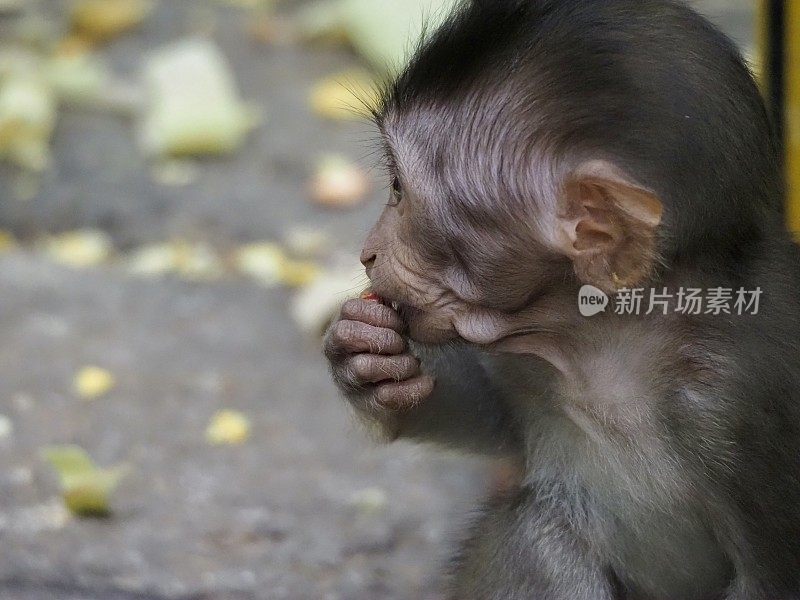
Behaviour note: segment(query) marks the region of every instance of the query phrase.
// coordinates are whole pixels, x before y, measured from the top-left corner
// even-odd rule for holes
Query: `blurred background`
[[[356,254],[387,193],[375,151],[375,133],[362,116],[372,85],[402,60],[425,12],[434,23],[447,0],[340,0],[299,1],[229,0],[0,0],[0,589],[2,600],[251,599],[435,599],[449,548],[480,498],[504,481],[504,467],[404,444],[376,448],[351,420],[330,381],[320,351],[320,333],[340,301],[365,285]],[[756,63],[756,7],[748,0],[707,0],[694,3],[728,32]]]

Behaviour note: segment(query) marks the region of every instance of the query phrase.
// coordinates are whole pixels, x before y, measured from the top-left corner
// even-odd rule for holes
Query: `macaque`
[[[391,185],[389,201],[361,252],[374,296],[348,301],[326,335],[325,348],[335,380],[358,415],[385,439],[407,438],[520,461],[524,469],[519,485],[486,504],[454,557],[448,595],[451,600],[795,600],[800,598],[800,254],[785,227],[779,141],[750,72],[731,41],[688,7],[672,0],[474,0],[464,3],[419,49],[386,91],[375,119],[384,144]],[[686,289],[717,295],[757,292],[761,306],[747,312],[713,301],[687,311]],[[595,316],[582,316],[578,298],[583,287],[607,294],[609,305]],[[645,298],[640,311],[619,310],[619,300],[637,289]],[[647,306],[648,300],[667,296],[673,304]]]

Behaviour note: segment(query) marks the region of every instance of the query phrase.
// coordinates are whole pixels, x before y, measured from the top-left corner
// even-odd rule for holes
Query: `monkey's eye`
[[[402,186],[398,177],[393,177],[391,184],[391,197],[389,201],[389,206],[397,206],[401,202],[403,194]]]

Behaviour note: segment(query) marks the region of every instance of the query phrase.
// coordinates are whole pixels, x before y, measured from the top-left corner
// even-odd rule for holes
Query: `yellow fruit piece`
[[[206,430],[206,439],[210,444],[219,445],[231,445],[240,444],[244,442],[248,439],[250,431],[250,424],[248,419],[240,412],[228,409],[224,409],[217,412],[212,418]]]
[[[76,375],[74,379],[73,386],[75,392],[81,399],[88,400],[94,400],[106,394],[114,388],[116,384],[115,378],[111,372],[102,368],[94,366],[88,366],[81,369]]]
[[[190,280],[207,281],[219,278],[223,275],[224,268],[220,259],[215,250],[207,244],[182,241],[177,241],[172,244],[175,254],[175,261],[176,271],[179,276]]]
[[[369,117],[372,110],[378,107],[379,95],[374,78],[365,71],[357,70],[350,70],[326,78],[317,83],[312,90],[309,101],[313,112],[323,118],[334,120],[361,120]]]
[[[321,270],[316,264],[310,261],[295,260],[288,258],[284,250],[276,244],[271,242],[259,242],[240,247],[234,257],[234,263],[238,272],[255,280],[269,287],[280,285],[285,285],[291,287],[298,287],[306,285],[316,280],[320,274]]]
[[[286,286],[293,287],[300,287],[305,286],[316,281],[321,274],[321,270],[317,264],[309,261],[286,260],[282,266],[281,276],[281,280]]]
[[[63,499],[68,509],[74,514],[80,516],[102,517],[110,515],[109,497],[127,471],[127,466],[118,466],[106,469],[97,467],[87,453],[80,446],[67,445],[44,448],[41,455],[55,470],[59,476]]]
[[[28,61],[29,57],[18,55],[2,57],[11,63],[10,72],[4,73],[4,65],[0,65],[0,74],[3,78],[0,87],[0,156],[31,171],[40,172],[46,168],[50,161],[49,141],[57,118],[57,100],[53,91],[45,80],[34,72],[22,74],[18,70],[39,68],[39,63],[35,60]]]
[[[283,250],[276,244],[269,242],[257,242],[240,247],[235,254],[234,260],[237,270],[242,274],[252,278],[267,286],[274,286],[281,283],[284,266],[287,258]]]
[[[224,273],[224,266],[217,252],[209,245],[202,243],[195,243],[183,240],[178,240],[170,242],[161,243],[143,246],[134,251],[127,259],[128,270],[132,275],[147,277],[155,277],[170,274],[175,274],[185,279],[196,281],[209,281],[220,278]]]
[[[226,58],[214,43],[199,38],[174,43],[158,50],[146,60],[143,74],[148,102],[140,126],[140,140],[143,148],[148,155],[156,157],[173,156],[190,156],[231,153],[243,144],[248,133],[258,125],[261,119],[258,108],[240,101],[234,74]]]
[[[168,243],[160,243],[139,247],[126,260],[129,272],[134,275],[152,277],[165,275],[174,272],[177,268],[177,254],[172,245]]]
[[[96,56],[89,53],[75,52],[57,55],[51,58],[45,66],[44,72],[51,87],[60,101],[79,106],[101,106],[111,82],[111,75],[105,64]]]
[[[334,155],[321,159],[311,185],[311,191],[312,199],[318,204],[334,208],[349,208],[357,205],[363,201],[369,190],[369,182],[363,171],[343,157]]]
[[[390,72],[401,69],[414,49],[422,38],[425,31],[432,32],[445,20],[459,0],[328,0],[324,2],[309,3],[297,16],[298,28],[301,37],[310,40],[342,40],[347,42],[377,69]]]
[[[46,241],[45,249],[49,257],[56,262],[76,268],[86,268],[100,265],[108,259],[112,249],[112,243],[110,237],[102,231],[89,229],[67,232],[50,238]]]
[[[94,41],[101,41],[109,39],[136,27],[147,17],[152,9],[153,5],[149,0],[81,0],[74,5],[71,16],[73,28],[82,36]]]

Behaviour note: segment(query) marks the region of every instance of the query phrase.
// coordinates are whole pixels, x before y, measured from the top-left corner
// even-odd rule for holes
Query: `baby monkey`
[[[348,301],[324,341],[335,379],[358,414],[390,440],[402,437],[518,459],[525,468],[520,485],[485,507],[454,558],[448,598],[455,600],[798,600],[800,591],[800,256],[785,227],[779,143],[752,77],[732,43],[690,8],[672,0],[474,0],[464,3],[423,45],[389,88],[375,117],[385,145],[392,195],[361,253],[375,296]],[[579,290],[588,284],[611,298],[604,312],[585,318],[578,307]],[[698,309],[686,307],[687,290],[706,290],[717,299]],[[746,292],[761,301],[747,312],[719,300]],[[618,310],[621,298],[642,294],[641,310]]]

